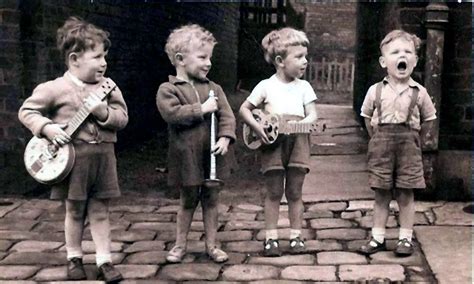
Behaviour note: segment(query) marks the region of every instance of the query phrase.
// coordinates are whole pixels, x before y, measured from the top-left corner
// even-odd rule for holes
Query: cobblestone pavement
[[[306,281],[347,282],[368,280],[405,281],[432,283],[437,281],[418,243],[414,255],[404,258],[396,258],[391,251],[379,252],[368,258],[353,252],[367,237],[372,220],[372,200],[310,203],[305,203],[303,236],[306,240],[307,252],[299,255],[290,255],[286,253],[281,257],[269,258],[261,256],[263,235],[263,209],[260,205],[248,204],[219,205],[220,223],[218,237],[223,247],[230,255],[229,261],[223,264],[214,264],[204,252],[202,212],[196,211],[189,236],[188,251],[183,264],[167,264],[165,258],[166,252],[174,243],[177,202],[171,200],[158,206],[148,205],[127,205],[125,200],[119,205],[111,206],[113,260],[128,282],[148,282],[215,281],[273,283],[277,280],[301,282]],[[64,209],[60,202],[44,200],[1,199],[0,206],[0,280],[24,281],[66,281],[66,267],[63,226]],[[443,221],[442,214],[450,211],[453,204],[442,202],[418,202],[416,208],[416,227],[429,227]],[[96,279],[94,247],[88,227],[85,233],[83,245],[88,279]],[[289,223],[286,205],[282,205],[279,224],[282,250],[286,251],[288,247]],[[396,213],[397,207],[394,202],[388,224],[388,250],[393,249],[398,234]]]

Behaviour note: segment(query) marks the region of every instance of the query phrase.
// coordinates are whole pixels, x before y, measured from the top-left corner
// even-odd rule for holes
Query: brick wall
[[[325,1],[295,1],[294,8],[304,13],[304,29],[307,34],[311,44],[308,52],[310,57],[316,60],[320,60],[323,56],[330,60],[334,59],[354,56],[356,40],[355,34],[356,22],[356,3],[337,2]]]
[[[0,167],[20,171],[25,140],[32,136],[20,124],[16,117],[18,109],[22,101],[29,96],[36,85],[62,75],[66,69],[63,61],[55,47],[56,31],[70,15],[77,15],[110,32],[112,46],[109,52],[107,76],[111,77],[121,89],[129,108],[130,121],[128,127],[119,133],[119,149],[150,138],[158,132],[163,130],[167,127],[156,110],[155,96],[159,85],[167,80],[168,74],[176,74],[164,51],[166,39],[171,30],[183,24],[194,23],[200,24],[212,32],[219,41],[214,50],[213,65],[209,78],[221,84],[228,93],[235,87],[237,79],[238,31],[239,25],[239,3],[166,3],[155,1],[121,1],[101,0],[87,1],[33,0],[27,1],[4,0],[0,4]],[[4,178],[0,177],[0,184],[6,184],[10,175],[1,169]],[[19,161],[17,165],[8,165],[13,161]]]

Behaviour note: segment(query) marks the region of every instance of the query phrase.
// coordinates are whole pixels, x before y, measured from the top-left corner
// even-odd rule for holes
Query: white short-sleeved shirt
[[[406,89],[399,93],[394,89],[386,76],[383,81],[383,85],[381,95],[381,106],[382,110],[381,119],[382,123],[402,123],[407,121],[412,129],[419,130],[422,122],[436,119],[436,110],[429,95],[424,87],[411,78]],[[375,108],[376,86],[378,84],[373,84],[369,89],[364,100],[361,110],[361,116],[371,119],[371,123],[372,127],[377,127],[379,120],[379,110]],[[410,105],[414,87],[419,90],[417,102],[411,117],[407,119],[409,105]]]
[[[306,117],[304,107],[306,105],[316,100],[317,97],[311,85],[305,80],[296,79],[289,83],[282,82],[275,74],[269,78],[261,81],[257,85],[252,91],[247,99],[253,106],[258,107],[263,104],[263,109],[271,113],[279,114],[294,115],[302,117]]]

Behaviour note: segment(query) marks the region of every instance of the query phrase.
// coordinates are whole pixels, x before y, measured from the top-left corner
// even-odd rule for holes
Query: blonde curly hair
[[[383,47],[393,41],[400,38],[413,42],[415,49],[417,53],[421,45],[421,39],[415,35],[402,30],[393,30],[387,34],[381,42],[379,48],[380,48],[380,52],[383,53]]]
[[[264,52],[264,57],[266,61],[271,64],[275,64],[275,59],[277,56],[286,57],[289,46],[299,46],[299,45],[307,47],[309,45],[309,41],[305,33],[302,31],[287,27],[281,29],[272,31],[265,36],[262,40],[262,45]]]
[[[184,53],[189,52],[190,48],[194,46],[193,43],[197,43],[201,46],[205,44],[210,44],[213,46],[218,43],[212,33],[200,26],[196,24],[188,24],[175,29],[171,32],[168,38],[165,46],[165,50],[172,64],[175,65],[175,55],[178,53]]]

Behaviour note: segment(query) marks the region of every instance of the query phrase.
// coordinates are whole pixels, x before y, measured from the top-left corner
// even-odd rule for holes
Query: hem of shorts
[[[81,196],[80,197],[74,196],[53,196],[55,197],[50,197],[51,200],[67,200],[84,201],[89,199],[89,197],[85,197]],[[117,193],[119,194],[95,195],[93,196],[94,198],[99,199],[105,199],[116,198],[121,196],[121,193]]]
[[[306,170],[306,172],[307,174],[310,170],[309,166],[305,164],[293,163],[289,163],[287,167],[297,168],[301,168]]]
[[[288,165],[287,168],[299,168],[304,169],[307,174],[310,170],[308,166],[303,164],[298,164],[292,163]],[[281,166],[273,166],[263,169],[261,169],[261,173],[264,174],[272,170],[285,170],[285,167]]]
[[[261,169],[261,173],[264,174],[270,171],[275,170],[280,170],[284,171],[286,169],[282,166],[270,166],[272,167],[268,167],[264,169]]]

